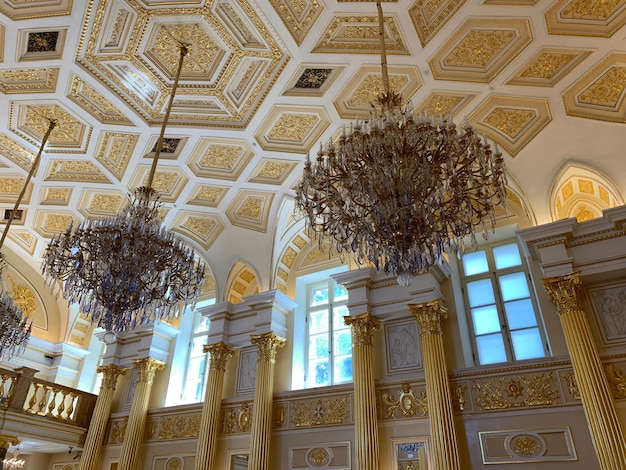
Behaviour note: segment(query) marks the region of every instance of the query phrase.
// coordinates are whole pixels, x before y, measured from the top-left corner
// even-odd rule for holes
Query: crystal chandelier
[[[0,469],[5,470],[19,470],[23,468],[25,464],[25,460],[20,458],[19,457],[20,453],[18,445],[13,452],[13,456],[9,459],[4,459],[1,464]]]
[[[440,262],[444,251],[461,256],[467,240],[472,248],[476,246],[476,228],[482,231],[484,237],[495,228],[495,207],[504,203],[506,195],[503,157],[496,147],[493,152],[486,140],[481,139],[467,121],[462,128],[457,128],[450,117],[433,117],[415,114],[409,105],[403,106],[401,96],[389,89],[382,7],[377,1],[383,87],[384,91],[370,117],[344,130],[336,143],[321,146],[314,163],[307,156],[302,179],[296,191],[296,207],[305,217],[308,230],[319,240],[330,236],[332,247],[340,253],[353,253],[359,263],[371,262],[378,271],[396,275],[400,285],[409,287],[414,276]]]
[[[17,354],[21,354],[25,349],[31,334],[32,322],[15,303],[11,295],[6,289],[6,284],[3,277],[7,264],[2,253],[0,252],[0,361],[7,361]],[[38,168],[44,148],[50,134],[56,125],[56,120],[50,120],[48,129],[43,138],[38,152],[32,164],[21,191],[9,216],[0,239],[0,251],[3,246],[13,221],[16,216],[21,202],[32,177]]]
[[[60,280],[64,282],[63,295],[71,303],[79,303],[82,312],[95,324],[106,330],[109,340],[115,334],[133,329],[138,325],[177,317],[183,306],[195,303],[204,280],[205,266],[186,245],[170,231],[163,227],[158,192],[151,187],[153,181],[166,127],[185,57],[189,52],[188,46],[181,45],[178,67],[158,141],[147,184],[135,190],[134,197],[124,209],[115,216],[96,220],[85,220],[77,227],[70,226],[50,242],[44,255],[43,270],[49,286]]]

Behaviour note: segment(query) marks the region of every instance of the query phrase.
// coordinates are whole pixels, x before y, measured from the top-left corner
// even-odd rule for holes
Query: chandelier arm
[[[38,152],[32,164],[22,189],[17,199],[13,209],[9,216],[0,240],[0,249],[1,249],[6,238],[10,227],[15,217],[29,183],[32,177],[37,170],[45,144],[46,144],[50,134],[57,124],[57,121],[53,119],[49,119],[49,126],[43,138]]]
[[[155,153],[146,186],[151,189],[161,151],[165,132],[169,119],[170,114],[182,69],[185,56],[189,54],[190,46],[182,43],[179,45],[180,49],[180,55],[176,75],[173,84],[164,118],[161,127],[160,133],[156,145]]]

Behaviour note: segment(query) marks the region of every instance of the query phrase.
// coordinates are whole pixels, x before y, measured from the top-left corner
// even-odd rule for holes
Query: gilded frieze
[[[430,42],[441,28],[454,16],[458,9],[465,4],[465,0],[417,0],[410,8],[409,13],[422,46],[423,47]]]
[[[5,94],[42,93],[52,93],[56,91],[59,69],[54,66],[49,68],[31,68],[4,70],[0,71],[0,91]]]
[[[158,440],[164,440],[197,438],[198,436],[201,418],[201,414],[199,413],[189,415],[167,416],[161,417],[158,421]]]
[[[121,420],[112,421],[110,425],[109,432],[109,438],[108,443],[112,445],[121,444],[123,443],[128,422],[128,417],[126,417]]]
[[[548,406],[556,404],[560,397],[556,379],[552,372],[548,372],[538,375],[520,375],[516,380],[511,378],[497,377],[481,380],[472,380],[472,387],[475,403],[482,411],[487,411],[523,407]]]
[[[223,414],[223,434],[245,433],[250,431],[252,420],[252,411],[247,402],[243,402],[239,408],[225,408]]]
[[[623,375],[622,371],[613,364],[606,364],[605,369],[610,389],[614,399],[626,399],[626,376]]]
[[[348,424],[350,418],[349,401],[348,396],[343,397],[323,398],[310,400],[294,401],[290,403],[291,425],[297,428],[324,425]]]

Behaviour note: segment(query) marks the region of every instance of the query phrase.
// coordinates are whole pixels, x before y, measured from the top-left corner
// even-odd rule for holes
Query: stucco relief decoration
[[[234,408],[228,408],[224,410],[224,417],[223,428],[225,434],[240,433],[249,432],[251,427],[252,419],[252,412],[247,402],[243,402],[238,409]]]
[[[190,438],[194,438],[198,436],[201,417],[200,413],[190,415],[166,416],[159,419],[159,440],[183,439]]]
[[[594,317],[600,328],[604,342],[609,343],[621,342],[626,341],[626,282],[609,286],[605,286],[591,289],[589,291]]]
[[[254,390],[257,367],[257,352],[251,349],[250,350],[242,351],[240,355],[237,388],[238,393]]]
[[[416,396],[409,383],[403,383],[400,390],[395,393],[388,391],[384,391],[381,396],[382,419],[391,419],[404,417],[425,416],[428,414],[428,403],[425,390],[423,388]],[[397,399],[394,395],[398,395]]]
[[[563,380],[567,387],[568,392],[573,400],[581,400],[580,391],[575,376],[573,372],[568,373],[563,375]]]
[[[388,368],[390,372],[414,368],[421,367],[421,358],[420,353],[419,338],[415,321],[411,321],[395,325],[389,325],[385,328],[387,348]]]
[[[322,398],[314,400],[297,401],[292,403],[292,418],[291,416],[292,425],[297,428],[320,425],[339,424],[344,424],[348,423],[349,417],[349,403],[347,397],[340,397],[336,398]]]
[[[24,285],[20,285],[15,283],[12,278],[8,277],[8,278],[11,283],[11,289],[13,300],[18,307],[22,310],[24,314],[28,317],[32,316],[36,309],[35,298],[32,290]]]
[[[495,377],[483,380],[474,380],[472,387],[474,393],[476,405],[483,411],[497,410],[522,407],[548,406],[556,404],[560,397],[555,376],[550,371],[544,374],[519,376],[518,380],[502,377]]]
[[[605,366],[606,374],[611,392],[614,399],[626,399],[626,375],[625,377],[620,369],[616,368],[614,364],[609,364]]]
[[[126,417],[120,421],[115,421],[110,424],[109,440],[109,444],[122,444],[124,440],[126,430],[128,422],[128,417]]]

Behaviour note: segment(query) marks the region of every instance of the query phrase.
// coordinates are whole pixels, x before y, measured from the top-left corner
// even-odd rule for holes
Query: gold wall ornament
[[[452,395],[453,403],[456,409],[460,411],[465,411],[465,405],[467,402],[466,394],[468,389],[464,386],[455,386],[452,391]]]
[[[543,279],[544,287],[547,294],[550,299],[557,307],[559,315],[575,310],[581,310],[580,296],[582,289],[582,279],[579,272],[548,279]]]
[[[622,399],[626,398],[626,375],[625,377],[620,369],[616,368],[614,364],[608,364],[605,366],[605,370],[610,388],[614,399]]]
[[[160,418],[159,423],[159,431],[158,440],[164,440],[197,438],[199,433],[199,429],[201,418],[201,413],[196,413],[191,415],[165,416]]]
[[[240,410],[238,411],[237,418],[237,426],[241,432],[249,432],[252,424],[252,412],[249,407],[247,402],[244,402],[241,406]]]
[[[110,426],[109,440],[109,444],[115,445],[116,444],[121,444],[123,443],[128,423],[128,417],[124,417],[124,419],[119,421],[113,421]]]
[[[10,276],[7,277],[11,283],[11,292],[13,301],[22,311],[27,317],[29,317],[34,313],[36,309],[35,298],[33,291],[29,288],[27,286],[16,284]]]
[[[362,314],[354,316],[344,316],[344,324],[351,327],[352,341],[352,346],[361,346],[372,345],[372,334],[380,328],[380,322],[367,312]]]
[[[209,369],[214,370],[225,371],[226,365],[228,358],[232,357],[235,351],[235,350],[223,342],[220,342],[212,344],[203,346],[203,352],[210,354]]]
[[[420,336],[435,335],[443,335],[442,324],[443,320],[447,318],[447,309],[439,298],[434,300],[420,304],[410,304],[408,305],[410,313],[415,316],[420,328]]]
[[[102,373],[102,383],[101,387],[104,389],[112,390],[114,391],[117,385],[118,379],[120,376],[124,376],[127,374],[128,370],[112,363],[105,366],[98,366],[96,370],[97,373]]]
[[[344,424],[348,423],[349,417],[349,400],[347,396],[342,397],[322,398],[312,400],[294,401],[291,405],[291,422],[294,427],[298,428],[322,425],[339,424]]]
[[[251,335],[251,343],[257,345],[258,351],[258,362],[268,362],[275,363],[275,361],[278,349],[284,347],[286,340],[280,337],[273,332],[256,335]]]
[[[384,391],[381,396],[380,406],[382,413],[382,419],[393,419],[407,417],[412,417],[420,415],[424,416],[428,415],[428,403],[426,390],[422,389],[417,396],[416,396],[409,383],[403,383],[399,391],[393,394],[388,391]],[[397,400],[394,395],[398,396]]]
[[[498,410],[511,408],[545,406],[554,405],[559,399],[560,395],[556,385],[556,379],[551,371],[544,374],[527,376],[523,375],[518,377],[520,381],[510,380],[505,384],[505,377],[495,377],[484,380],[474,380],[472,387],[475,393],[475,401],[477,406],[484,411]]]
[[[516,454],[528,457],[533,456],[537,454],[541,451],[543,447],[539,441],[537,437],[529,434],[521,434],[516,436],[511,440],[509,445],[511,449]]]
[[[156,371],[164,369],[165,364],[161,361],[159,361],[151,357],[145,357],[147,358],[138,359],[133,361],[133,366],[138,369],[137,383],[141,383],[152,384]]]

